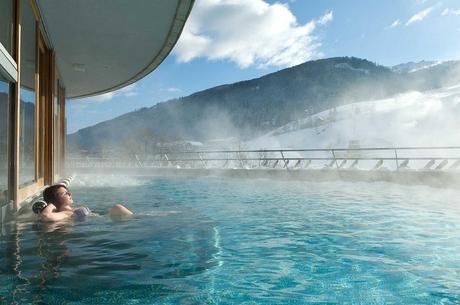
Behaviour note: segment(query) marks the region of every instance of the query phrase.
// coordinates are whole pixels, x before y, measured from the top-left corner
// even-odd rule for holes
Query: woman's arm
[[[43,221],[47,221],[52,222],[65,220],[70,219],[73,213],[73,211],[65,211],[57,212],[57,210],[56,206],[52,204],[48,204],[48,206],[41,212],[40,217]]]

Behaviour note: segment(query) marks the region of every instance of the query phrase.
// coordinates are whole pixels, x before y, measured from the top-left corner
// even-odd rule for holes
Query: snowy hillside
[[[418,62],[412,62],[401,64],[391,67],[391,70],[398,73],[411,73],[422,70],[427,69],[434,67],[443,63],[443,61],[422,61]]]
[[[306,116],[302,119],[290,123],[254,140],[245,143],[246,147],[254,149],[272,148],[347,148],[352,140],[363,147],[424,146],[460,146],[460,85],[441,89],[424,92],[412,92],[398,95],[388,99],[363,102],[351,104],[327,110],[312,116]]]

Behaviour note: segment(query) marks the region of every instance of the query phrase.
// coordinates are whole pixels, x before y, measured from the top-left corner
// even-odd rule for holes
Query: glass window
[[[54,101],[54,135],[54,169],[55,179],[58,179],[58,174],[60,170],[59,167],[59,145],[60,141],[59,136],[59,101],[58,97],[59,91],[59,82],[57,78],[56,78],[54,86],[54,98],[53,103]]]
[[[14,18],[14,11],[13,0],[0,0],[0,42],[7,51],[12,55],[13,40]]]
[[[8,138],[8,126],[9,92],[9,82],[4,78],[0,74],[0,205],[6,201],[7,196],[6,191],[8,188],[8,148],[7,144]]]
[[[20,122],[19,173],[19,185],[23,186],[35,181],[35,133],[36,129],[35,106],[35,82],[36,60],[36,45],[35,18],[28,0],[21,0],[21,17],[22,27],[21,40],[21,63],[20,118]]]

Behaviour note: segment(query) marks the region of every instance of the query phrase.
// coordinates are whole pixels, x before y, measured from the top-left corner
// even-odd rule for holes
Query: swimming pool
[[[35,304],[458,304],[460,300],[460,191],[379,183],[322,183],[222,178],[217,177],[183,178],[100,176],[78,176],[72,185],[75,201],[84,203],[101,213],[113,203],[121,202],[139,214],[127,221],[114,223],[106,216],[89,218],[85,221],[63,226],[53,226],[24,221],[6,226],[1,242],[0,271],[0,303]]]

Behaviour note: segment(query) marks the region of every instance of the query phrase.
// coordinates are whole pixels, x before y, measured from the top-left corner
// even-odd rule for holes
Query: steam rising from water
[[[424,92],[411,92],[398,95],[388,99],[356,103],[339,107],[322,112],[284,126],[253,141],[246,142],[248,146],[255,149],[267,147],[272,148],[314,148],[347,147],[350,141],[359,140],[362,147],[422,146],[454,146],[460,144],[460,122],[458,118],[460,114],[460,85]],[[313,122],[314,127],[301,128],[302,125],[308,125],[309,121]]]
[[[69,187],[84,187],[88,188],[97,187],[130,187],[141,186],[145,184],[146,180],[139,177],[132,175],[98,174],[94,174],[90,175],[77,175],[72,183]]]

